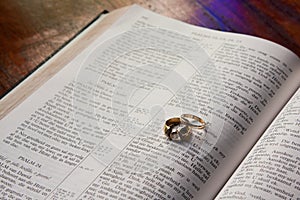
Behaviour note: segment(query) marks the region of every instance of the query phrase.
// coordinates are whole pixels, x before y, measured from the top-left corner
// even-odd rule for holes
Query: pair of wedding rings
[[[164,132],[167,137],[171,140],[181,140],[191,135],[191,133],[195,131],[197,132],[201,131],[205,128],[206,124],[206,122],[202,119],[194,115],[190,114],[183,114],[179,117],[181,118],[177,117],[171,118],[166,121],[164,125]]]

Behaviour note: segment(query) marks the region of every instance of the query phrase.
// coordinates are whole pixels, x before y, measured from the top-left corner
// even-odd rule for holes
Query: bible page
[[[285,107],[280,114],[260,139],[233,175],[217,197],[217,199],[259,199],[263,200],[270,199],[300,199],[300,159],[299,155],[300,149],[300,90],[299,90]]]

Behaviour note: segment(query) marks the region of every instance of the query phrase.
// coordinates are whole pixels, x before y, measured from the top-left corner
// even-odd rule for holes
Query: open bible
[[[113,12],[96,21],[0,101],[0,197],[4,199],[221,199],[300,199],[300,78],[300,59],[293,53],[280,45],[255,37],[212,30],[191,25],[153,13],[138,6],[134,5]],[[192,114],[200,117],[209,124],[205,129],[205,138],[192,134],[188,140],[170,141],[164,134],[163,127],[166,120],[182,114]]]

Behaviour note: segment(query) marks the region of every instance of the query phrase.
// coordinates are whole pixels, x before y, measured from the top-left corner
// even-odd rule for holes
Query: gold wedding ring
[[[176,117],[177,118],[171,118],[166,121],[164,125],[164,131],[166,136],[171,140],[174,138],[172,136],[175,134],[177,134],[177,130],[175,131],[174,132],[174,128],[180,125],[180,118]]]
[[[204,129],[206,125],[206,122],[202,119],[194,115],[190,114],[182,114],[180,117],[180,121],[181,123],[187,125],[185,126],[190,126],[192,128],[200,129]]]

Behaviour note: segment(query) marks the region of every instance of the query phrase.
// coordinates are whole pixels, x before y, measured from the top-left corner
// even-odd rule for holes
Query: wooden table
[[[4,95],[33,71],[48,57],[99,14],[104,9],[111,11],[118,8],[135,3],[161,14],[193,24],[220,30],[243,33],[261,37],[278,43],[294,51],[299,57],[300,53],[300,1],[296,0],[253,0],[249,1],[239,0],[226,1],[222,0],[119,0],[112,1],[106,0],[65,0],[61,1],[55,0],[12,0],[8,1],[2,0],[0,6],[0,96]]]

